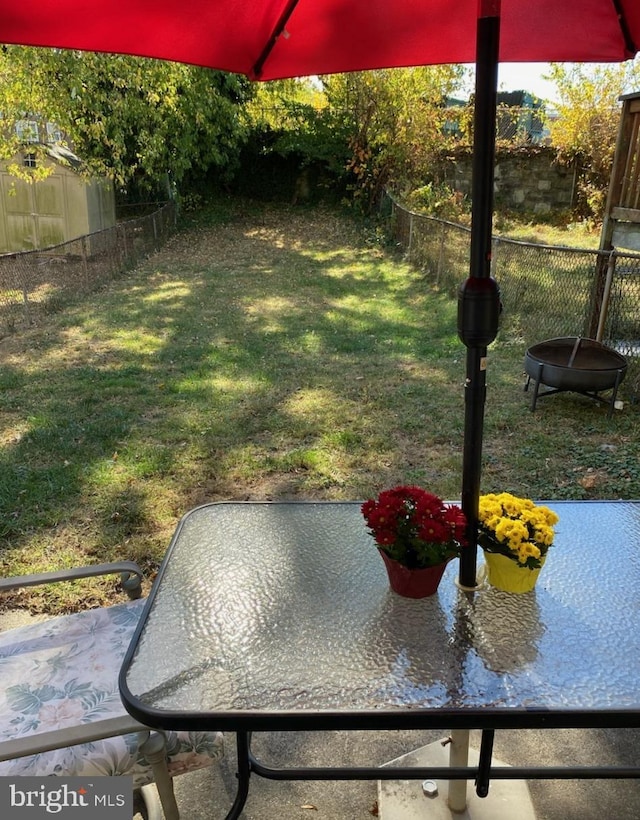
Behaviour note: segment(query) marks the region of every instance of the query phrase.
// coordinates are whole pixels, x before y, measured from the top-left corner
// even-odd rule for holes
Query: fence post
[[[414,216],[411,211],[409,214],[409,237],[407,251],[407,256],[409,259],[411,255],[414,225]]]
[[[394,240],[398,243],[400,238],[400,234],[398,216],[396,212],[397,208],[395,200],[390,196],[391,205],[390,224],[391,234]]]
[[[127,233],[126,224],[122,224],[122,245],[121,252],[122,266],[126,267],[128,263]]]
[[[596,340],[602,342],[607,315],[610,302],[612,285],[616,264],[616,251],[611,250],[609,257],[604,285],[596,335]]]
[[[28,294],[28,290],[26,285],[23,285],[22,291],[23,295],[24,315],[26,324],[29,325],[31,324],[29,305]]]
[[[84,285],[85,289],[89,289],[90,283],[88,267],[87,250],[87,237],[83,236],[81,240],[81,253],[83,269],[84,279]]]
[[[441,222],[441,227],[438,257],[436,269],[436,286],[439,286],[440,282],[440,278],[442,274],[444,266],[444,258],[446,238],[446,226],[444,222]]]

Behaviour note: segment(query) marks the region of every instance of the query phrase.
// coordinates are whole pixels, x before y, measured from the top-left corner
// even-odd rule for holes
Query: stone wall
[[[558,210],[566,210],[572,207],[575,187],[575,170],[573,166],[562,165],[557,162],[555,152],[551,149],[537,147],[530,150],[522,149],[512,152],[499,152],[496,159],[494,195],[496,208],[543,215]],[[445,181],[455,189],[470,197],[471,193],[471,157],[463,156],[444,160],[443,173]]]

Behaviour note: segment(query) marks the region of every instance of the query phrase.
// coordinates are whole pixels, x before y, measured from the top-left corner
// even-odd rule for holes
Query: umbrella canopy
[[[0,42],[126,53],[191,63],[244,74],[252,78],[268,79],[379,68],[447,63],[469,63],[475,60],[476,24],[479,6],[497,8],[497,0],[285,0],[105,0],[87,5],[86,0],[41,0],[36,5],[12,0],[0,0]],[[502,0],[500,61],[621,61],[634,55],[640,41],[640,4],[635,0]]]
[[[88,7],[85,0],[41,0],[35,5],[16,0],[0,0],[0,42],[130,54],[185,62],[238,73],[261,80],[381,68],[476,62],[470,275],[459,294],[458,332],[467,349],[462,505],[469,521],[468,533],[471,549],[465,550],[460,563],[460,584],[471,589],[475,585],[477,526],[486,381],[486,349],[497,333],[500,295],[490,274],[497,81],[498,62],[617,62],[634,57],[640,47],[640,0],[403,0],[104,0]]]

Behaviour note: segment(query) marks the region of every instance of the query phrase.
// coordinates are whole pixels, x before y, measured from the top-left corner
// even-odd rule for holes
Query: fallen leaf
[[[591,490],[599,486],[602,482],[606,480],[607,476],[606,472],[593,470],[593,468],[589,468],[586,474],[581,477],[578,482],[584,489]]]

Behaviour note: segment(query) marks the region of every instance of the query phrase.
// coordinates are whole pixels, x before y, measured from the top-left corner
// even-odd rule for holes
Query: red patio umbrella
[[[476,62],[470,275],[460,293],[458,331],[467,349],[462,505],[470,520],[469,537],[475,543],[486,382],[485,366],[487,347],[498,331],[499,295],[490,274],[497,62],[616,62],[634,57],[640,47],[640,0],[469,0],[105,0],[88,6],[85,0],[41,0],[36,5],[19,0],[0,0],[0,42],[121,53],[180,61],[243,74],[260,80],[402,66]],[[460,581],[465,587],[475,585],[476,549],[468,549],[461,560]]]
[[[62,47],[133,54],[198,64],[266,79],[397,66],[474,62],[475,56],[477,18],[501,15],[497,0],[389,0],[106,0],[89,4],[84,0],[40,0],[35,4],[9,0],[0,0],[0,42]],[[640,29],[640,4],[635,0],[502,0],[500,61],[619,61],[635,55]]]

